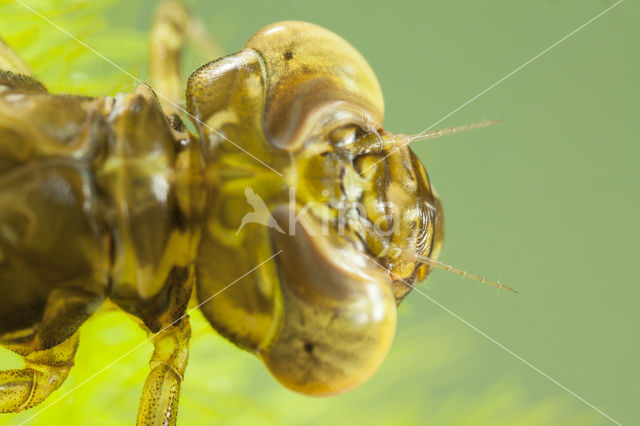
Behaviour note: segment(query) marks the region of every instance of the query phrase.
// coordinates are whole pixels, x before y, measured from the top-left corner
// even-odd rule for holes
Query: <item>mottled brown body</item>
[[[0,75],[0,289],[0,343],[28,358],[53,358],[55,362],[43,363],[46,369],[28,369],[5,372],[10,383],[0,387],[0,394],[7,392],[7,401],[0,400],[0,411],[14,411],[35,405],[60,384],[68,372],[77,346],[76,330],[107,298],[137,318],[149,332],[156,333],[167,327],[177,327],[179,335],[188,336],[188,321],[172,324],[183,316],[193,286],[198,196],[204,198],[202,185],[198,185],[199,161],[190,135],[172,130],[152,90],[142,85],[135,94],[112,97],[94,98],[50,94],[35,80],[3,70]],[[149,385],[177,374],[162,365],[150,375]],[[184,341],[177,349],[185,352],[174,368],[184,371],[187,337]],[[144,411],[142,403],[141,416],[146,418],[159,409]],[[179,384],[172,391],[176,408]]]
[[[180,385],[188,358],[189,323],[184,311],[195,287],[200,309],[215,329],[238,346],[260,357],[277,380],[290,388],[309,395],[330,395],[346,391],[366,381],[382,363],[395,334],[396,307],[410,290],[409,284],[424,278],[430,270],[419,259],[437,257],[442,241],[442,211],[422,165],[402,140],[383,130],[384,99],[372,69],[354,48],[331,31],[303,22],[282,22],[267,27],[255,34],[241,51],[205,65],[193,73],[186,86],[186,111],[178,107],[176,83],[180,49],[194,22],[179,4],[167,1],[156,17],[152,69],[160,98],[145,84],[134,93],[94,98],[50,94],[6,48],[0,54],[0,166],[0,343],[25,357],[25,369],[0,372],[0,412],[16,412],[36,405],[60,385],[70,370],[77,343],[77,328],[107,299],[133,316],[150,334],[155,347],[138,414],[138,424],[175,424]],[[198,135],[187,132],[180,117],[192,119]]]
[[[176,169],[177,156],[188,155],[189,142],[174,134],[153,93],[143,86],[133,95],[92,99],[72,96],[54,95],[17,85],[6,72],[0,83],[1,157],[0,184],[0,250],[2,257],[0,273],[4,296],[0,301],[0,338],[3,343],[28,343],[35,350],[49,349],[70,337],[81,323],[108,297],[118,305],[142,320],[151,331],[159,331],[162,322],[168,323],[182,315],[190,294],[189,276],[194,254],[193,212],[188,198],[181,203],[176,196],[176,181],[187,178]]]

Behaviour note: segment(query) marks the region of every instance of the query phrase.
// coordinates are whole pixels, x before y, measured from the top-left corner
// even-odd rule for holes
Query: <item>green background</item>
[[[532,365],[623,424],[640,424],[640,374],[638,250],[640,205],[640,126],[639,33],[640,7],[632,0],[626,1],[439,124],[444,127],[504,117],[500,126],[425,142],[415,146],[444,204],[446,231],[443,260],[519,289],[519,295],[502,292],[437,270],[420,288],[431,300],[415,292],[401,305],[396,341],[382,368],[368,383],[348,394],[323,400],[300,396],[277,385],[257,359],[217,337],[200,315],[194,315],[191,356],[182,391],[179,424],[392,424],[475,425],[610,424],[614,423],[526,364]],[[252,2],[243,0],[187,2],[229,53],[239,50],[249,36],[263,25],[283,19],[300,19],[326,26],[351,42],[368,59],[379,78],[386,100],[386,129],[414,134],[428,127],[614,3],[602,0],[490,1],[282,1]],[[132,80],[12,1],[0,0],[0,34],[20,51],[51,89],[98,95],[134,90]],[[23,0],[143,80],[147,79],[147,35],[154,1],[83,1]],[[29,424],[133,424],[152,347],[147,343],[33,419]],[[93,318],[83,327],[76,365],[64,385],[39,408],[43,408],[143,341],[145,335],[123,314],[111,312]],[[21,364],[7,351],[0,351],[0,368],[15,368]],[[0,416],[0,423],[19,423],[35,413],[34,409],[17,415]],[[184,69],[190,71],[207,60],[190,51]],[[527,361],[516,359],[506,348]]]

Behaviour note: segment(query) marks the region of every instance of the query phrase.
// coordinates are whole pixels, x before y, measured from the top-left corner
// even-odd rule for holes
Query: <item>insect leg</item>
[[[216,59],[222,55],[223,51],[208,37],[204,25],[192,16],[182,3],[177,1],[163,1],[156,11],[151,32],[150,71],[155,91],[160,95],[162,105],[167,115],[181,113],[176,105],[181,105],[184,95],[184,85],[180,67],[182,51],[188,39],[192,42],[211,60]]]
[[[32,77],[32,72],[28,66],[17,53],[15,53],[0,37],[0,92],[7,89],[19,89],[40,92],[46,92],[46,89],[42,83]]]
[[[17,74],[21,74],[30,76],[32,73],[30,69],[27,64],[23,61],[21,57],[14,52],[0,37],[0,70],[6,71],[10,71]]]
[[[186,315],[178,322],[164,329],[152,338],[155,350],[150,361],[151,370],[145,382],[138,412],[137,425],[175,425],[176,421],[180,389],[181,383],[188,358],[188,343],[191,331],[188,318]]]
[[[73,364],[73,360],[78,344],[78,334],[76,333],[64,342],[50,349],[28,353],[21,351],[19,345],[12,345],[8,348],[15,351],[23,356],[26,368],[13,370],[0,371],[0,413],[17,412],[36,406],[64,382]]]

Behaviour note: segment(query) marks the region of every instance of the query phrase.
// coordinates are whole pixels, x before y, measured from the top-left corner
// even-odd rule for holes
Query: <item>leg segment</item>
[[[32,72],[26,63],[0,38],[0,93],[7,89],[18,89],[37,92],[46,92],[46,89],[42,83],[32,77]]]
[[[216,59],[222,55],[222,50],[215,43],[210,40],[202,23],[191,16],[182,3],[178,1],[165,1],[159,6],[155,15],[151,32],[151,56],[150,71],[155,90],[160,96],[161,103],[167,115],[174,114],[180,114],[180,110],[175,105],[180,105],[184,95],[184,84],[181,75],[180,64],[181,54],[187,39],[194,43],[211,60]]]
[[[33,352],[26,354],[22,353],[20,346],[12,345],[11,349],[23,355],[25,362],[25,369],[0,371],[0,413],[17,412],[36,406],[61,385],[66,378],[72,366],[78,343],[78,337],[77,333],[59,345],[47,350]]]
[[[162,331],[153,337],[155,350],[150,362],[151,371],[146,379],[138,412],[137,425],[176,425],[180,387],[188,357],[188,341],[190,337],[190,329],[189,320],[186,315],[178,322]]]
[[[0,38],[0,70],[9,71],[14,73],[19,74],[30,76],[31,75],[31,71],[28,66],[6,43]]]

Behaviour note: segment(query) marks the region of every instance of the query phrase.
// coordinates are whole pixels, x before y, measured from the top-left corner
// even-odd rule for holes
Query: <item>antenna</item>
[[[502,285],[499,282],[488,280],[485,278],[475,274],[473,274],[437,260],[429,257],[418,256],[418,260],[423,263],[433,267],[454,273],[463,277],[468,278],[489,286],[509,291],[518,294],[516,290],[510,287]]]
[[[496,124],[500,123],[504,120],[500,119],[498,120],[483,121],[471,124],[442,129],[423,132],[413,135],[402,136],[399,142],[403,146],[414,142],[427,140],[453,134],[465,132],[490,126]]]

